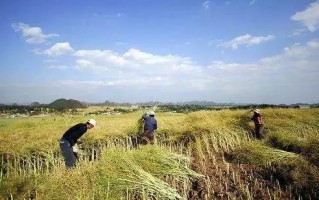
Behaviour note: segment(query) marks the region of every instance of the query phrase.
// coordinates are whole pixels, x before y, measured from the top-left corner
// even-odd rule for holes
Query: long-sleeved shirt
[[[80,123],[76,125],[75,125],[67,130],[62,137],[62,139],[64,139],[70,142],[70,145],[73,146],[77,143],[77,141],[87,130],[87,125],[84,123]]]
[[[263,123],[263,121],[261,115],[257,113],[254,113],[253,117],[251,118],[254,122],[256,125],[262,125]]]
[[[153,131],[157,129],[157,122],[155,118],[150,116],[143,116],[142,118],[144,121],[144,130],[148,130]]]

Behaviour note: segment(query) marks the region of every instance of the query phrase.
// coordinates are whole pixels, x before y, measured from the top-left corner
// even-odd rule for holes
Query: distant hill
[[[29,105],[32,107],[37,107],[41,105],[39,102],[33,102]]]
[[[86,108],[87,106],[82,104],[82,103],[78,101],[73,99],[68,99],[70,100],[65,99],[61,98],[63,99],[58,99],[49,104],[48,103],[48,107],[58,110],[73,109],[82,108]]]

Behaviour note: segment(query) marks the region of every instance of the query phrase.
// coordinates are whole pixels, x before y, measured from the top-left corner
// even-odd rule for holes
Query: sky
[[[319,0],[132,0],[27,0],[0,0],[0,103],[15,103],[24,104],[34,102],[49,103],[59,98],[74,99],[94,103],[109,101],[132,103],[150,101],[172,102],[199,101],[212,101],[220,103],[264,103],[268,104],[319,103]]]

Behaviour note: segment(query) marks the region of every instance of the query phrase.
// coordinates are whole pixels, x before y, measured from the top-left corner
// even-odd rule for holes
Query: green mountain
[[[57,110],[73,109],[82,108],[86,108],[86,106],[82,104],[82,103],[78,101],[73,99],[68,99],[70,100],[65,99],[61,98],[63,99],[58,99],[54,101],[48,105],[49,107]]]

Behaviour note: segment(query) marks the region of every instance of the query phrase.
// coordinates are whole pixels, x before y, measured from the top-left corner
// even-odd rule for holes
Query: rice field
[[[249,110],[236,110],[202,111],[185,114],[164,112],[157,112],[158,127],[155,145],[140,145],[141,126],[138,122],[144,111],[140,110],[131,113],[118,115],[103,115],[96,111],[105,110],[102,106],[80,110],[75,114],[55,114],[39,117],[29,117],[10,119],[0,117],[0,161],[1,165],[0,178],[0,199],[129,199],[268,199],[319,199],[319,109],[261,109],[265,124],[265,138],[257,141],[253,136],[253,123],[249,119],[252,114]],[[84,122],[90,118],[96,119],[97,127],[89,130],[80,140],[79,144],[81,151],[77,167],[72,170],[66,170],[59,148],[58,142],[64,132],[71,126],[80,122]]]

